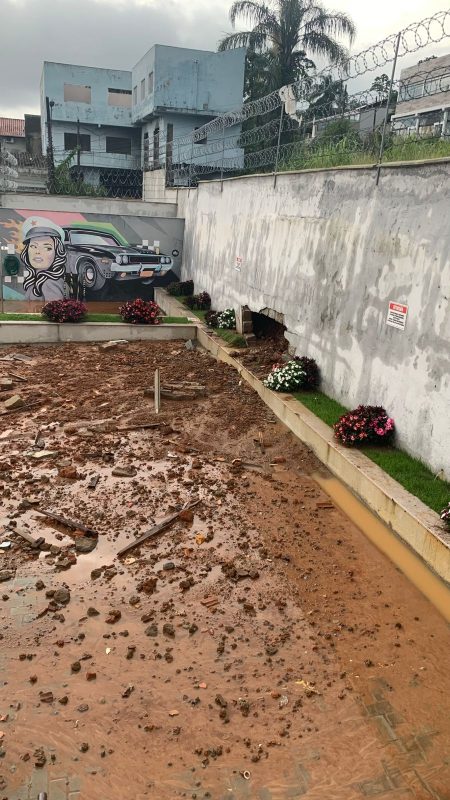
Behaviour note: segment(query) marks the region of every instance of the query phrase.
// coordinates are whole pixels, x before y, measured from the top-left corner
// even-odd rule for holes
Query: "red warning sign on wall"
[[[408,306],[403,304],[397,303],[393,301],[390,301],[387,315],[386,324],[401,330],[405,329],[408,310]]]

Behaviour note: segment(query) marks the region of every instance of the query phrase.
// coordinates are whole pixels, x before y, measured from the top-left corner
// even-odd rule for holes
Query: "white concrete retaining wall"
[[[292,351],[315,358],[321,369],[324,391],[351,408],[361,403],[385,406],[396,422],[399,445],[450,479],[450,225],[450,162],[446,161],[383,167],[379,185],[373,168],[351,168],[280,174],[274,187],[274,176],[250,176],[221,182],[202,182],[197,190],[179,190],[179,215],[186,218],[182,279],[194,278],[196,291],[209,291],[214,308],[249,306],[253,312],[268,308],[283,315]],[[409,306],[405,331],[386,326],[389,300]]]
[[[187,340],[196,338],[196,329],[194,325],[182,324],[138,325],[127,324],[101,323],[96,322],[75,324],[66,323],[62,324],[30,321],[0,322],[0,344],[28,344],[70,342],[97,342],[123,339],[128,341],[149,340],[158,341],[182,339]]]
[[[44,194],[39,194],[34,193],[4,193],[0,195],[0,207],[18,209],[25,209],[35,211],[60,211],[114,215],[155,217],[177,217],[177,211],[176,198],[160,198],[153,202],[127,199],[95,198]]]

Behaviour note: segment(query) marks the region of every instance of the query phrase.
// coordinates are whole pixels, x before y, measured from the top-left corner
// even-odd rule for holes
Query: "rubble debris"
[[[23,399],[20,395],[13,395],[13,396],[4,401],[3,405],[6,410],[11,410],[21,408],[25,405],[25,401]]]
[[[128,466],[117,466],[113,468],[113,469],[111,474],[116,477],[120,477],[131,478],[137,476],[137,471],[134,467]]]
[[[35,767],[39,768],[43,768],[44,767],[47,760],[45,753],[43,748],[37,748],[34,752],[33,756],[34,760]]]
[[[98,474],[91,477],[87,486],[87,488],[91,490],[95,490],[100,479],[100,477]]]
[[[110,351],[108,350],[114,349],[122,345],[128,345],[128,341],[124,339],[120,339],[118,340],[112,340],[105,342],[100,345],[100,349],[106,351]]]
[[[62,587],[55,591],[53,597],[54,601],[60,605],[67,605],[70,601],[70,592],[68,588]]]
[[[114,624],[121,619],[121,611],[118,609],[114,609],[109,611],[109,613],[105,621],[108,624]]]

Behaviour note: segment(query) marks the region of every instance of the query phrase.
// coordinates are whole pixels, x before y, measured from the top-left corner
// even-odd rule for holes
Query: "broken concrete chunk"
[[[0,391],[3,391],[8,390],[13,388],[13,383],[12,379],[6,378],[1,378],[0,381]]]
[[[128,478],[135,477],[137,473],[136,469],[134,467],[124,466],[118,466],[113,468],[112,475],[118,477],[124,477]]]
[[[105,342],[101,345],[101,349],[107,351],[115,348],[122,345],[127,345],[128,341],[123,339],[121,340],[110,340],[112,341]]]
[[[23,399],[20,395],[13,395],[13,396],[4,401],[4,408],[9,410],[22,407],[25,405],[25,401]]]

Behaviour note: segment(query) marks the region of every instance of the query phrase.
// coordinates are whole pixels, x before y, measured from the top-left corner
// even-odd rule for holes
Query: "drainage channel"
[[[450,588],[426,566],[422,560],[367,508],[336,477],[325,477],[319,473],[315,473],[312,477],[346,515],[370,540],[374,545],[390,559],[438,610],[449,623],[450,621]]]

